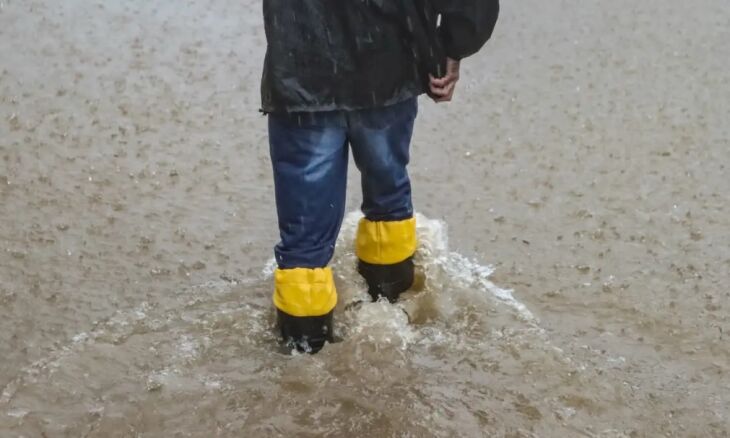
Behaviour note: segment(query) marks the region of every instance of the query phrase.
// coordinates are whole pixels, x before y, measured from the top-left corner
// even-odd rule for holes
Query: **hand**
[[[449,58],[447,58],[446,71],[446,75],[441,78],[436,78],[430,75],[430,95],[433,100],[438,103],[451,101],[454,93],[456,84],[459,79],[460,61]]]

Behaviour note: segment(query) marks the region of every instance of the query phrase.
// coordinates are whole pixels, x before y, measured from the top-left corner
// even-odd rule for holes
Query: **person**
[[[384,297],[393,302],[414,283],[413,256],[417,248],[416,231],[408,172],[409,148],[417,111],[417,97],[425,92],[436,102],[451,101],[459,76],[460,60],[477,52],[492,35],[499,11],[499,0],[262,0],[267,47],[261,85],[262,112],[268,115],[269,146],[273,170],[280,241],[275,248],[274,301],[281,338],[300,351],[315,353],[333,336],[333,311],[338,301],[330,263],[344,214],[349,147],[361,174],[363,219],[359,223],[355,244],[359,272],[365,279],[372,299]]]

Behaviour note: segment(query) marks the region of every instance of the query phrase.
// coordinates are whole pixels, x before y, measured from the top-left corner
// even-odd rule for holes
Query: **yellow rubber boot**
[[[273,297],[274,304],[277,309],[277,318],[282,337],[286,344],[303,352],[316,353],[324,346],[325,342],[332,342],[333,338],[332,323],[332,314],[337,302],[337,296],[331,267],[312,269],[303,268],[287,269],[277,269],[275,273],[275,291]]]
[[[412,286],[414,279],[414,269],[413,258],[417,245],[415,218],[398,221],[373,221],[363,218],[359,223],[356,241],[356,253],[359,259],[358,271],[365,279],[369,288],[369,293],[374,300],[384,297],[393,302],[397,301],[400,294]]]

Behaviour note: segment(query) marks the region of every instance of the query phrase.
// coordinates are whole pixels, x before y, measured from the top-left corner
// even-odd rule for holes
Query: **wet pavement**
[[[422,99],[411,165],[421,244],[416,260],[426,282],[395,307],[381,302],[345,308],[366,293],[355,271],[352,242],[357,214],[348,215],[334,262],[341,301],[336,314],[340,341],[313,357],[287,355],[276,348],[270,299],[272,247],[277,236],[264,116],[258,114],[258,83],[265,44],[258,1],[121,2],[0,0],[0,436],[286,436],[725,437],[730,435],[730,134],[730,11],[724,0],[579,2],[565,0],[505,2],[494,38],[483,52],[465,62],[455,102],[438,106]],[[350,175],[349,211],[357,210],[359,192],[355,173]]]

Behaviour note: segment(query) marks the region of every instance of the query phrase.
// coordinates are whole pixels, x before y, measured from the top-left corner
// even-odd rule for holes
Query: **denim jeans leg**
[[[409,159],[409,151],[415,118],[417,113],[417,99],[413,98],[401,103],[383,108],[358,111],[348,114],[349,136],[355,162],[361,173],[362,191],[363,197],[362,210],[366,218],[372,221],[396,221],[412,217],[411,185],[407,170]]]
[[[326,266],[332,257],[336,240],[342,221],[345,206],[348,152],[346,125],[337,122],[344,116],[332,113],[321,117],[314,114],[305,116],[272,114],[268,115],[270,149],[274,178],[277,210],[281,240],[275,249],[276,260],[280,269],[297,268],[320,268]]]

